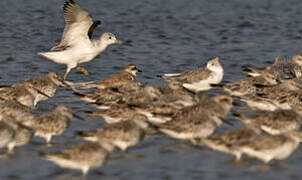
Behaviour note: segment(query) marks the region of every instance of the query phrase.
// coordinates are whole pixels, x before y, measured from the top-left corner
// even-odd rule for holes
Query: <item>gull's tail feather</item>
[[[60,51],[62,52],[39,52],[38,55],[40,55],[57,63],[61,64],[65,64],[69,63],[65,61],[62,57],[64,57],[64,52]]]

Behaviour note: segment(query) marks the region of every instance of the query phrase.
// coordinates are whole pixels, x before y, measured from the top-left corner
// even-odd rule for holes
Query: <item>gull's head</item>
[[[217,57],[213,59],[209,61],[208,60],[207,67],[209,69],[213,71],[220,72],[224,71],[223,70],[223,68],[220,62],[218,57]]]
[[[136,75],[137,72],[143,72],[141,70],[136,67],[136,65],[132,64],[130,64],[126,66],[124,70],[125,71],[130,73],[134,75]]]
[[[124,42],[116,39],[115,35],[111,33],[104,33],[100,38],[101,42],[107,45],[116,44],[127,44],[127,42]]]

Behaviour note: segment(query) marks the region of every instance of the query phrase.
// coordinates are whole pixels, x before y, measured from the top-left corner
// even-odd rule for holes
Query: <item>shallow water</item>
[[[103,24],[96,31],[93,37],[97,38],[102,32],[113,32],[120,40],[133,40],[133,47],[116,45],[110,47],[93,61],[82,65],[91,73],[87,78],[75,71],[70,72],[69,79],[75,82],[86,80],[101,80],[121,69],[128,64],[133,63],[145,72],[139,75],[139,80],[150,84],[164,84],[154,75],[166,72],[178,72],[204,65],[208,59],[219,56],[225,69],[224,81],[234,81],[243,77],[240,66],[248,64],[256,66],[263,66],[273,61],[276,56],[283,56],[290,57],[301,52],[301,40],[302,26],[301,11],[302,5],[299,0],[257,0],[247,1],[235,0],[223,1],[215,0],[211,1],[203,0],[140,0],[114,0],[92,0],[78,2],[91,13],[94,18],[102,20]],[[179,179],[301,179],[302,153],[301,148],[280,164],[274,165],[265,170],[258,170],[266,168],[254,168],[262,164],[258,161],[236,164],[229,162],[231,156],[201,148],[197,148],[185,143],[160,135],[156,135],[148,138],[137,146],[129,149],[129,153],[142,154],[143,158],[123,158],[116,155],[110,159],[106,165],[90,172],[87,179]],[[38,52],[49,50],[55,42],[59,40],[64,26],[61,8],[63,1],[55,0],[47,1],[33,0],[29,1],[19,0],[1,0],[0,27],[0,84],[11,84],[33,76],[40,76],[52,71],[63,74],[65,70],[64,66],[56,64],[37,55]],[[82,111],[92,109],[89,105],[79,100],[69,91],[61,88],[55,97],[46,102],[39,103],[38,113],[46,112],[55,105],[62,104],[71,107],[82,116],[86,117],[87,121],[74,120],[70,129],[60,137],[53,138],[53,142],[57,144],[51,147],[43,146],[44,141],[36,137],[29,145],[16,149],[16,156],[0,160],[0,179],[80,179],[80,172],[61,169],[55,165],[39,158],[38,152],[59,149],[82,141],[75,137],[75,131],[80,130],[93,129],[105,123],[99,118],[89,118]],[[224,126],[219,130],[227,130],[232,128]],[[234,118],[230,116],[230,120],[235,122]]]

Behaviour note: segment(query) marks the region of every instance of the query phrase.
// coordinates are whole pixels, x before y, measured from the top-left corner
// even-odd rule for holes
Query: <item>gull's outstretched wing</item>
[[[61,41],[59,44],[55,44],[53,48],[50,50],[56,51],[60,50],[64,50],[85,42],[90,41],[88,34],[91,35],[94,30],[100,23],[100,21],[93,22],[92,18],[82,7],[72,0],[68,1],[70,2],[65,2],[63,7],[63,11],[65,22],[65,28],[62,37]]]

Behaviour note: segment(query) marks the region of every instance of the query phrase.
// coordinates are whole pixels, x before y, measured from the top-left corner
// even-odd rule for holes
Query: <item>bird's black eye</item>
[[[112,37],[109,37],[109,39],[112,39]]]

